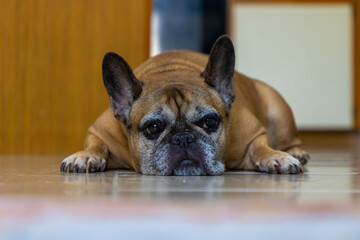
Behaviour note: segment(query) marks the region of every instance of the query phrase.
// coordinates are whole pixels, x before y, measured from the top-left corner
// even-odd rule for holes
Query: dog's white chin
[[[192,167],[178,168],[180,169],[174,169],[173,174],[173,175],[180,176],[194,176],[207,175],[204,169],[200,167],[194,167],[190,166]]]
[[[172,175],[181,176],[192,176],[211,175],[222,175],[225,169],[224,164],[218,161],[215,162],[209,167],[205,168],[201,166],[191,166],[176,168],[173,171]]]

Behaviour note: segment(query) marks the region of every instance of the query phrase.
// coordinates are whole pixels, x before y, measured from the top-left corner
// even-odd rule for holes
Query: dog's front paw
[[[302,165],[304,165],[310,160],[310,156],[306,151],[299,147],[293,147],[286,150],[287,154],[288,153],[299,160],[300,161]]]
[[[106,166],[106,160],[100,156],[97,155],[92,153],[89,153],[85,151],[81,151],[70,156],[63,160],[60,169],[61,172],[75,172],[73,173],[82,172],[87,172],[85,173],[93,172],[97,172],[104,171],[104,170]]]
[[[263,158],[259,161],[256,162],[256,169],[261,172],[273,173],[277,173],[281,174],[288,173],[295,174],[299,173],[303,173],[303,169],[301,164],[299,160],[288,154],[286,153],[280,152],[272,155],[268,157]]]

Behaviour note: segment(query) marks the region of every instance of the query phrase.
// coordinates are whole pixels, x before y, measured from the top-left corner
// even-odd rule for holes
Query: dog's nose
[[[183,132],[181,133],[176,133],[176,134],[172,136],[172,144],[177,145],[178,145],[182,148],[186,148],[189,144],[193,143],[196,139],[193,134],[192,134],[188,132]]]

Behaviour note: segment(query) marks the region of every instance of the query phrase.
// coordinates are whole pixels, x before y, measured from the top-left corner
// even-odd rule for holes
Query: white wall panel
[[[248,75],[262,80],[270,84],[282,94],[291,106],[294,112],[297,123],[300,129],[351,129],[353,125],[352,100],[352,56],[353,52],[352,45],[352,6],[348,4],[245,4],[238,3],[232,9],[233,13],[232,34],[236,50],[236,66],[237,70]]]

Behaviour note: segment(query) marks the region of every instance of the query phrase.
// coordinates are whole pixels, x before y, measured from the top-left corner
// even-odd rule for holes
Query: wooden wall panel
[[[144,0],[0,0],[0,153],[70,153],[81,149],[87,129],[109,104],[105,89],[102,82],[101,71],[102,58],[107,51],[114,51],[124,57],[133,68],[137,66],[148,57],[149,49],[149,29],[150,1]]]

